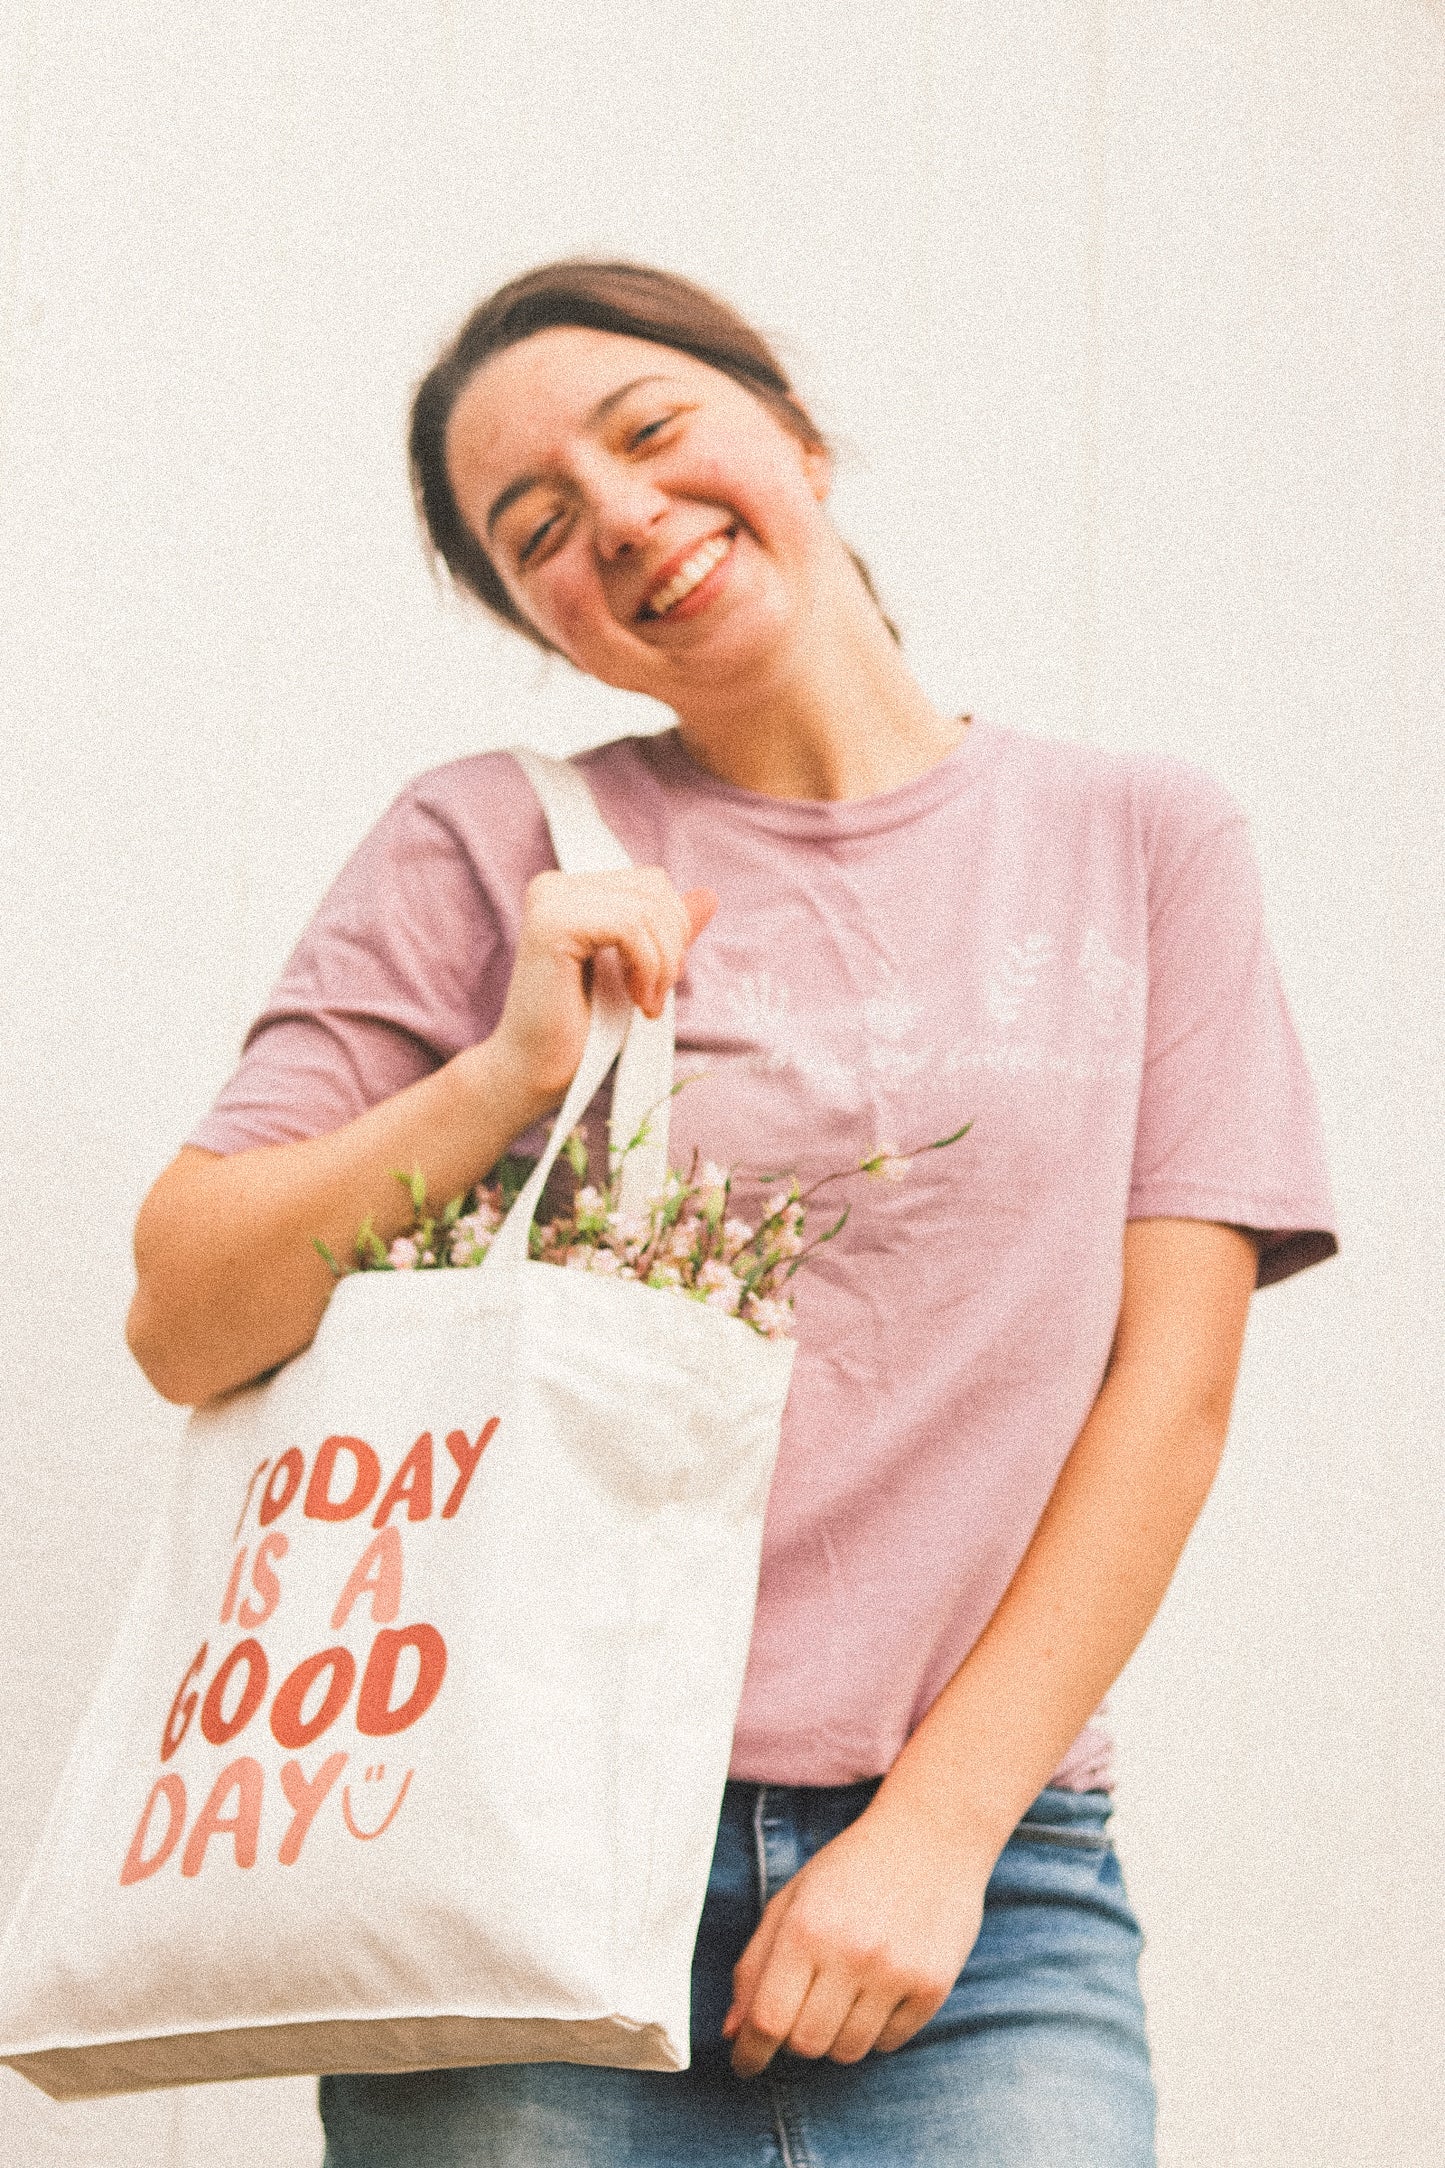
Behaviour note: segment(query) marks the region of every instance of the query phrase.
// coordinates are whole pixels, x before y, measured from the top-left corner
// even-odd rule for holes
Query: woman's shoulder
[[[996,787],[1037,817],[1071,819],[1115,833],[1151,858],[1197,843],[1223,828],[1244,824],[1245,816],[1237,797],[1216,776],[1191,759],[1173,753],[1044,736],[993,723],[988,732],[995,742]]]
[[[449,858],[494,899],[515,899],[533,875],[555,864],[545,814],[522,765],[507,748],[466,755],[421,772],[402,788],[373,833],[407,857]],[[604,816],[614,827],[633,826],[634,808],[651,797],[665,805],[666,795],[646,755],[647,739],[625,736],[572,756],[593,790]]]
[[[462,756],[419,773],[400,790],[390,810],[397,818],[418,824],[432,821],[464,836],[515,822],[519,818],[542,820],[539,803],[521,764],[507,747]],[[616,786],[654,776],[654,764],[647,759],[648,737],[633,735],[610,740],[569,757],[590,780]]]
[[[463,755],[417,773],[397,793],[387,817],[418,827],[433,824],[466,839],[480,830],[509,825],[525,809],[537,804],[521,766],[505,748]]]

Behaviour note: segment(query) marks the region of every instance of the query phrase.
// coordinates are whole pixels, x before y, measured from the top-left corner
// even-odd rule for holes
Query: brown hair
[[[454,405],[471,376],[492,356],[542,330],[566,326],[615,332],[682,351],[731,377],[771,410],[781,425],[808,447],[827,450],[826,440],[798,398],[772,349],[757,331],[725,301],[676,274],[626,262],[571,259],[544,265],[509,282],[476,308],[419,385],[412,404],[408,445],[414,499],[432,549],[457,583],[540,648],[552,646],[515,605],[486,550],[460,513],[445,463],[445,435]],[[883,609],[863,559],[848,552],[895,641],[900,636]]]

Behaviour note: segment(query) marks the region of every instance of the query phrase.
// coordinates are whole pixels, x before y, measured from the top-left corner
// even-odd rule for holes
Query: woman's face
[[[826,453],[806,447],[734,379],[672,348],[609,333],[568,326],[538,333],[488,360],[466,384],[452,412],[445,441],[448,470],[461,513],[486,548],[521,612],[575,665],[605,682],[677,704],[773,667],[808,620],[817,569],[834,535],[821,508],[830,477]]]

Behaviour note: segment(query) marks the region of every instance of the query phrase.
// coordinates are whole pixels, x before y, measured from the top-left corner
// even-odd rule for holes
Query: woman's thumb
[[[695,939],[710,921],[718,908],[719,900],[715,892],[705,887],[696,887],[684,892],[682,899],[689,918],[690,927],[689,940]]]

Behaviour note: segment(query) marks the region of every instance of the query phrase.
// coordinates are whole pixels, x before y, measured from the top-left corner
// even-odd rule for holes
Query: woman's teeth
[[[647,614],[656,617],[664,615],[679,603],[709,574],[728,552],[732,542],[732,535],[719,533],[693,552],[669,581],[650,598]]]

